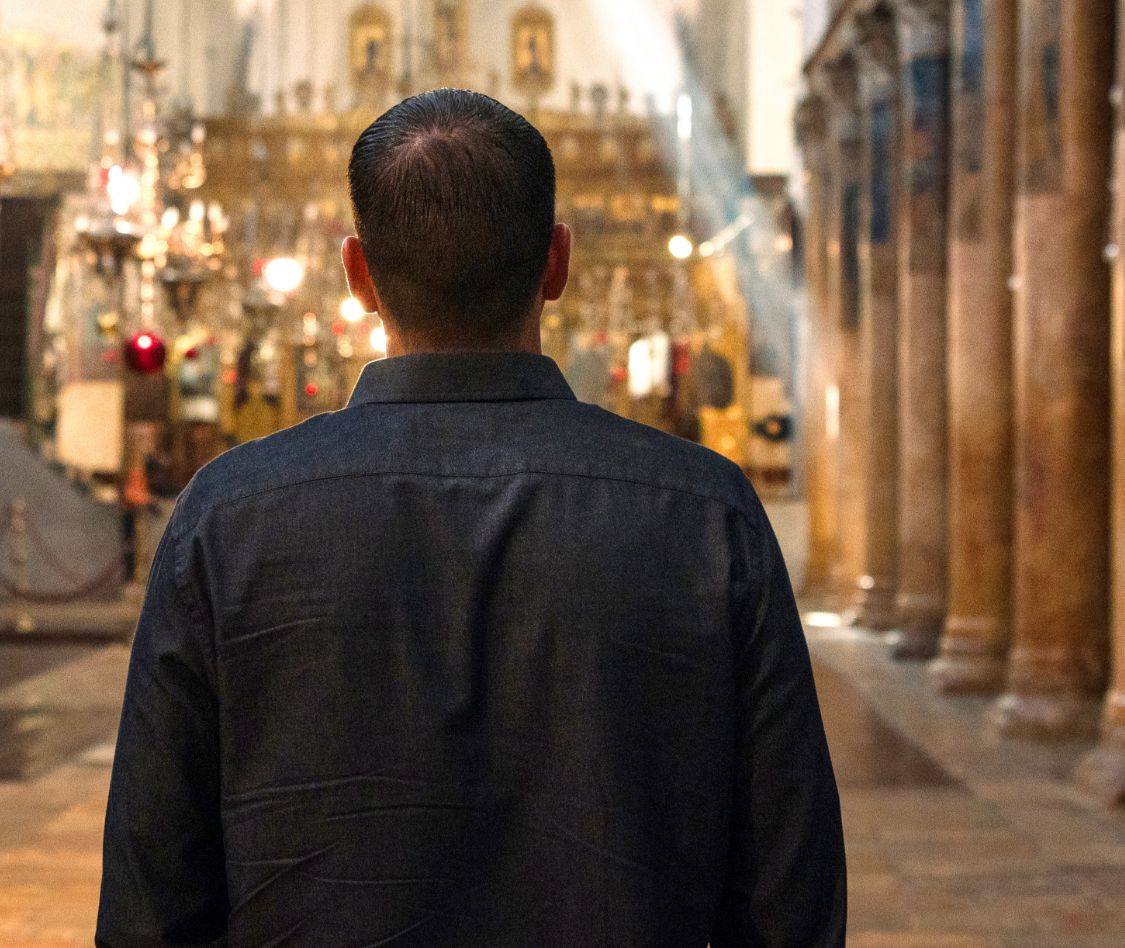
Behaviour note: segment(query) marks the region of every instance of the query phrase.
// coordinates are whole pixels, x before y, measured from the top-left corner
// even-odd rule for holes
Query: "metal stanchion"
[[[27,592],[29,588],[28,549],[28,524],[26,503],[21,499],[16,499],[10,504],[9,511],[10,543],[10,555],[15,583],[15,607],[14,630],[22,635],[35,631],[35,622],[30,612]]]

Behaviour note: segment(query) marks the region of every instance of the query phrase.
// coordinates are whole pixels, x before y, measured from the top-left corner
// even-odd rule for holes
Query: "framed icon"
[[[434,9],[434,41],[433,48],[434,62],[437,72],[444,77],[458,76],[464,69],[466,56],[467,12],[465,0],[437,0]]]
[[[554,17],[546,10],[537,6],[526,6],[515,12],[512,23],[512,68],[513,84],[516,89],[533,94],[545,92],[554,85],[556,77],[556,34]]]
[[[392,22],[389,14],[378,5],[368,4],[355,9],[349,18],[349,49],[350,65],[354,84],[359,89],[367,89],[385,86],[391,77],[392,31]]]

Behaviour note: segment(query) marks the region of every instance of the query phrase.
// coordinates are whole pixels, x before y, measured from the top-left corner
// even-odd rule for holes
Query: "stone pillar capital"
[[[823,98],[815,93],[810,93],[802,98],[797,105],[794,116],[794,126],[797,144],[802,153],[805,166],[811,168],[820,165],[828,129],[827,107]]]
[[[860,82],[865,99],[874,99],[892,94],[897,83],[899,70],[899,47],[894,14],[889,7],[881,5],[868,11],[857,13],[853,21],[855,36],[855,50],[860,69]]]
[[[861,108],[858,61],[849,51],[838,59],[828,63],[822,68],[823,85],[830,108],[829,112],[832,129],[832,136],[842,143],[855,141],[860,135],[860,112]]]
[[[950,0],[893,0],[897,15],[898,33],[904,59],[912,59],[921,56],[946,53],[949,49]]]

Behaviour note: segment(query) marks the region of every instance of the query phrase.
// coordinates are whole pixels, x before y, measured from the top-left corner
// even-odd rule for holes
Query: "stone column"
[[[907,659],[929,658],[934,654],[944,618],[946,593],[947,523],[946,341],[949,66],[948,43],[948,3],[940,0],[896,0],[902,67],[903,108],[899,240],[899,575],[896,609],[900,638],[894,655]]]
[[[953,7],[953,135],[949,302],[950,512],[949,606],[938,659],[929,668],[937,688],[952,692],[996,691],[1001,688],[1010,631],[1012,511],[1011,474],[1012,454],[1011,291],[1015,103],[1017,0],[955,0]]]
[[[855,19],[863,111],[863,155],[861,164],[864,186],[859,254],[860,288],[860,377],[864,387],[863,452],[865,500],[863,506],[865,543],[854,612],[856,625],[878,630],[894,627],[898,563],[897,253],[895,235],[897,129],[899,116],[897,47],[893,17],[887,7],[858,14]]]
[[[863,184],[860,172],[861,154],[858,67],[854,56],[849,53],[825,67],[824,77],[830,100],[830,138],[835,150],[833,156],[836,182],[829,225],[831,229],[828,285],[833,317],[836,393],[839,438],[837,485],[837,556],[833,572],[833,587],[845,603],[853,598],[863,566],[865,540],[863,510],[865,476],[863,386],[860,381],[859,318],[859,249],[861,204]]]
[[[827,242],[828,238],[826,217],[832,184],[827,151],[827,114],[825,101],[814,93],[800,101],[795,118],[796,134],[803,158],[807,212],[804,231],[805,261],[808,307],[807,367],[804,430],[805,477],[809,524],[809,546],[803,595],[822,601],[830,592],[833,562],[835,558],[837,525],[834,452],[837,444],[835,436],[829,429],[828,401],[834,378],[832,355],[831,308],[828,284]]]
[[[1013,645],[1009,661],[1007,692],[994,706],[992,718],[1003,733],[1048,739],[1075,735],[1093,727],[1092,693],[1103,686],[1108,616],[1108,446],[1109,442],[1108,273],[1103,260],[1111,116],[1106,94],[1112,75],[1113,0],[1023,0],[1019,66],[1019,155],[1015,250],[1015,524]]]
[[[1118,3],[1117,78],[1111,95],[1115,111],[1113,147],[1113,202],[1109,244],[1105,255],[1112,264],[1111,333],[1110,360],[1112,403],[1111,521],[1110,550],[1112,573],[1111,587],[1111,676],[1103,711],[1100,743],[1080,763],[1075,773],[1076,782],[1111,806],[1125,803],[1125,253],[1121,252],[1125,244],[1125,0]]]

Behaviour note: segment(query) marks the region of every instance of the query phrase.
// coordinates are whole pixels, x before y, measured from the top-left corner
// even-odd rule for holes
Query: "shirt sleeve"
[[[150,946],[225,946],[228,904],[220,808],[218,716],[210,662],[210,633],[194,586],[178,578],[175,515],[156,552],[132,651],[106,813],[101,894],[95,942],[99,948]]]
[[[750,598],[734,656],[738,714],[734,809],[727,885],[711,939],[712,948],[758,947],[823,948],[845,945],[846,913],[846,871],[839,801],[800,617],[780,549],[762,511],[764,591]]]

